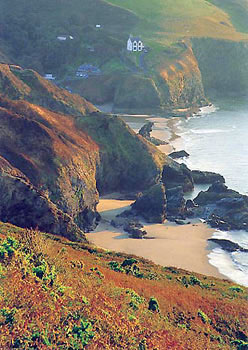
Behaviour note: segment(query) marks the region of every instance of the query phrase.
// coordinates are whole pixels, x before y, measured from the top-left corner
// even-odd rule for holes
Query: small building
[[[101,28],[101,25],[100,24],[96,24],[95,27],[97,28]]]
[[[47,73],[49,74],[45,74],[44,78],[48,80],[55,80],[55,76],[54,78],[53,74]]]
[[[61,41],[72,40],[74,39],[74,37],[70,35],[59,35],[61,36],[57,36],[57,40]]]
[[[80,77],[87,77],[85,75],[89,76],[90,75],[96,75],[101,74],[101,70],[97,67],[92,65],[93,64],[84,64],[79,66],[76,72],[76,76]]]
[[[127,43],[127,49],[128,51],[137,52],[137,51],[141,52],[143,50],[144,46],[143,42],[142,41],[139,37],[134,37],[131,35],[130,35],[128,40]]]

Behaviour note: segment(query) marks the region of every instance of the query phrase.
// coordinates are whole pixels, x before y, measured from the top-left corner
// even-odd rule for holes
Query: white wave
[[[228,129],[200,129],[196,130],[194,129],[190,129],[190,132],[194,134],[210,134],[221,133],[225,133],[232,132],[232,130]]]
[[[212,104],[208,106],[201,107],[199,112],[197,114],[203,115],[208,114],[210,114],[216,112],[219,108]]]
[[[234,265],[232,260],[229,254],[220,248],[215,248],[208,254],[209,262],[209,263],[217,268],[221,274],[225,275],[233,281],[240,284],[245,286],[248,287],[248,275],[246,271],[242,271],[237,264]]]

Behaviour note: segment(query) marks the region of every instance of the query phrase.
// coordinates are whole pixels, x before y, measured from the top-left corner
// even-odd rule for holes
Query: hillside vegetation
[[[151,350],[213,350],[220,349],[224,350],[247,349],[247,320],[248,316],[247,301],[247,289],[228,282],[168,267],[162,267],[140,258],[119,253],[112,253],[84,244],[78,244],[43,234],[37,231],[22,230],[11,225],[0,223],[0,278],[1,286],[0,309],[0,348],[5,349],[68,349]]]
[[[73,240],[84,239],[84,232],[95,227],[99,218],[95,208],[98,202],[98,193],[104,193],[110,191],[138,191],[148,188],[156,183],[160,179],[165,158],[155,147],[140,136],[138,136],[118,117],[101,113],[92,105],[78,95],[74,95],[48,82],[37,73],[31,70],[12,70],[6,65],[0,65],[0,118],[1,122],[0,137],[0,191],[1,199],[0,216],[1,220],[15,224],[22,227],[38,227],[43,231],[63,235]]]
[[[152,1],[110,0],[75,0],[68,2],[63,0],[49,1],[13,0],[10,5],[10,1],[2,0],[1,5],[0,49],[2,60],[37,70],[41,74],[52,73],[58,78],[56,83],[84,96],[96,104],[113,103],[116,110],[132,110],[134,105],[139,111],[145,111],[149,107],[167,111],[176,108],[199,106],[206,104],[203,85],[197,59],[191,49],[191,38],[208,38],[238,42],[247,42],[247,3],[243,0],[236,1],[232,0],[184,0],[168,1],[156,0]],[[130,34],[139,35],[150,50],[145,54],[128,53],[126,49],[126,41]],[[90,63],[100,68],[102,73],[98,76],[91,76],[87,79],[75,78],[77,67],[84,63]],[[63,41],[57,40],[58,35],[70,35],[74,38]],[[212,53],[205,46],[204,53],[208,58]],[[239,72],[234,71],[233,75],[238,76]],[[217,58],[223,60],[221,54]],[[101,28],[95,28],[98,23]],[[128,89],[122,88],[128,84]],[[243,89],[238,86],[238,91]],[[223,74],[229,74],[225,70]]]

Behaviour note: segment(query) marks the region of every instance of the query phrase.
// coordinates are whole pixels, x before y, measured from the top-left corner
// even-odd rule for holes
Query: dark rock
[[[167,212],[168,216],[173,217],[182,217],[185,213],[185,206],[186,202],[184,198],[183,190],[181,186],[179,186],[174,188],[168,189],[166,190],[167,206]]]
[[[212,184],[216,182],[225,183],[225,180],[223,176],[219,174],[213,172],[194,170],[192,170],[191,174],[195,184]]]
[[[224,250],[230,252],[240,251],[243,252],[248,252],[248,249],[242,247],[238,244],[228,240],[224,239],[220,239],[210,238],[212,239],[208,239],[208,241],[218,244]]]
[[[141,223],[134,222],[130,222],[124,226],[124,230],[130,234],[132,238],[139,239],[141,239],[148,233],[144,230],[142,230],[143,225],[139,224]]]
[[[151,136],[152,129],[154,125],[154,123],[153,122],[149,122],[142,126],[142,127],[139,131],[139,135],[143,136],[146,139],[152,143],[157,146],[162,145],[164,145],[168,143],[166,142]]]
[[[181,225],[185,225],[185,222],[181,220],[177,219],[174,220],[176,224]]]
[[[188,200],[187,199],[186,204],[185,206],[187,210],[190,209],[197,207],[198,205],[196,203],[195,204],[193,200]]]
[[[176,151],[169,154],[169,158],[170,157],[174,159],[177,159],[187,157],[189,157],[189,154],[184,150],[180,150],[182,151]]]
[[[183,192],[187,192],[192,191],[194,187],[193,180],[190,169],[189,170],[185,164],[180,164],[172,160],[169,160],[165,166],[164,165],[162,176],[162,180],[166,188],[171,188],[179,186],[182,186],[183,190]]]
[[[217,227],[224,230],[230,230],[243,229],[248,231],[248,197],[228,188],[223,183],[217,182],[212,185],[208,190],[204,192],[200,192],[194,200],[198,207],[192,209],[195,216],[199,216],[206,220],[212,227]]]
[[[141,127],[141,129],[139,131],[139,135],[143,136],[145,138],[150,138],[150,134],[152,131],[152,127],[153,129],[154,124],[153,122],[149,122],[147,123]]]
[[[132,211],[137,214],[143,216],[147,222],[156,223],[163,223],[166,217],[166,202],[165,189],[163,184],[160,183],[153,186],[147,191],[142,194],[139,198],[137,198],[136,202],[132,204]]]

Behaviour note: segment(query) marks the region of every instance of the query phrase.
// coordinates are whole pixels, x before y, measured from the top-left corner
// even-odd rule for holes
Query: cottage
[[[90,75],[96,75],[101,73],[101,70],[97,67],[90,64],[83,64],[78,67],[76,74],[76,76],[81,77],[86,77],[87,74],[87,78]]]
[[[139,51],[139,52],[143,50],[144,46],[143,42],[142,41],[139,37],[134,37],[131,35],[130,35],[128,40],[127,43],[127,49],[128,51],[132,51],[134,52]]]
[[[55,76],[54,78],[53,74],[48,73],[50,74],[45,74],[44,78],[48,80],[55,80]]]

